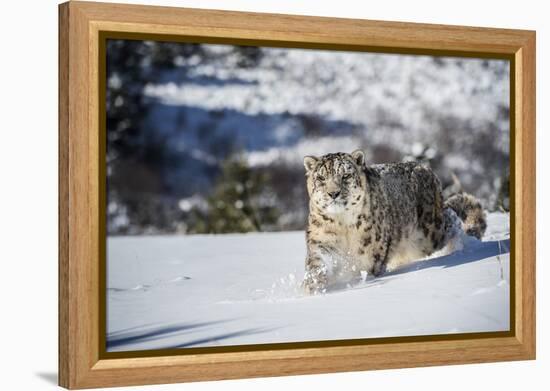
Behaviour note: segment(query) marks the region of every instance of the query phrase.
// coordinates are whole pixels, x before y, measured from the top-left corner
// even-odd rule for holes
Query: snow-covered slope
[[[299,288],[303,272],[305,245],[303,232],[294,232],[212,235],[117,237],[108,239],[108,314],[107,335],[109,351],[192,347],[418,335],[509,330],[509,214],[494,213],[489,216],[489,227],[483,242],[467,239],[464,249],[446,256],[416,262],[394,272],[319,296],[303,296]]]
[[[148,84],[145,90],[147,96],[157,98],[165,104],[174,106],[197,107],[211,111],[230,110],[250,116],[269,115],[319,115],[327,120],[355,124],[367,129],[377,126],[378,133],[369,135],[369,141],[388,143],[388,132],[395,130],[395,124],[406,124],[407,137],[419,140],[425,137],[433,144],[433,131],[439,131],[438,125],[433,119],[435,112],[440,116],[451,116],[471,121],[481,133],[488,121],[495,121],[506,132],[509,126],[507,116],[499,123],[499,108],[509,106],[508,65],[506,61],[442,57],[299,49],[263,48],[261,61],[255,67],[245,68],[235,66],[234,47],[225,45],[203,45],[204,50],[212,56],[207,64],[201,63],[199,58],[191,57],[182,61],[186,74],[173,74],[173,80],[160,84]],[[300,130],[283,120],[276,129],[271,145],[281,145],[293,133]],[[379,118],[385,111],[391,125],[386,129],[380,129]],[[394,141],[404,147],[401,131]],[[508,139],[502,138],[502,149],[508,151]],[[256,127],[247,131],[255,133],[262,132],[262,128]],[[266,139],[261,146],[266,146]]]

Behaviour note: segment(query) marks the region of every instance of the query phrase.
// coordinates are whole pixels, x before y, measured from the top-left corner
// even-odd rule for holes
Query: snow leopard
[[[364,152],[358,150],[351,153],[330,153],[320,157],[306,156],[304,162],[309,203],[309,213],[306,234],[307,251],[303,287],[308,294],[324,293],[333,282],[351,280],[367,273],[376,277],[387,271],[428,256],[441,249],[461,230],[480,240],[486,229],[486,216],[480,201],[468,193],[454,194],[444,201],[441,182],[431,168],[425,163],[413,162],[366,165]]]

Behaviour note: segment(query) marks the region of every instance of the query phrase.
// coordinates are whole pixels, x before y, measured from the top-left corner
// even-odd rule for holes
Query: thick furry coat
[[[328,154],[318,158],[310,156],[304,158],[304,165],[306,169],[307,187],[310,199],[308,225],[306,234],[307,246],[306,271],[303,285],[308,293],[324,292],[332,281],[350,279],[365,271],[376,276],[388,269],[392,269],[415,259],[423,258],[444,247],[450,240],[456,226],[461,224],[466,234],[481,238],[486,228],[485,217],[481,204],[472,195],[460,194],[443,201],[440,181],[430,168],[420,163],[400,163],[365,166],[363,151],[356,151],[351,154],[343,153]]]

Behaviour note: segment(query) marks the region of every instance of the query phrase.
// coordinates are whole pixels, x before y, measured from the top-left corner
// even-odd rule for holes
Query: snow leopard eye
[[[325,180],[325,178],[321,175],[317,175],[316,179],[319,181],[321,181],[321,182]]]
[[[346,174],[344,175],[343,175],[342,179],[345,180],[349,180],[351,178],[351,174]]]

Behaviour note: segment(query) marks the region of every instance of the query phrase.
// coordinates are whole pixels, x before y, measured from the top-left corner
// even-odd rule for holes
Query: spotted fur
[[[346,281],[359,276],[361,271],[377,276],[387,270],[426,256],[444,247],[450,239],[460,216],[462,227],[467,234],[480,238],[486,229],[485,216],[480,203],[473,196],[463,193],[443,200],[440,181],[429,167],[415,162],[365,166],[363,151],[356,151],[351,154],[343,153],[333,153],[318,157],[306,156],[304,160],[309,198],[309,214],[306,235],[307,247],[306,272],[303,285],[308,293],[323,293],[333,281]]]

